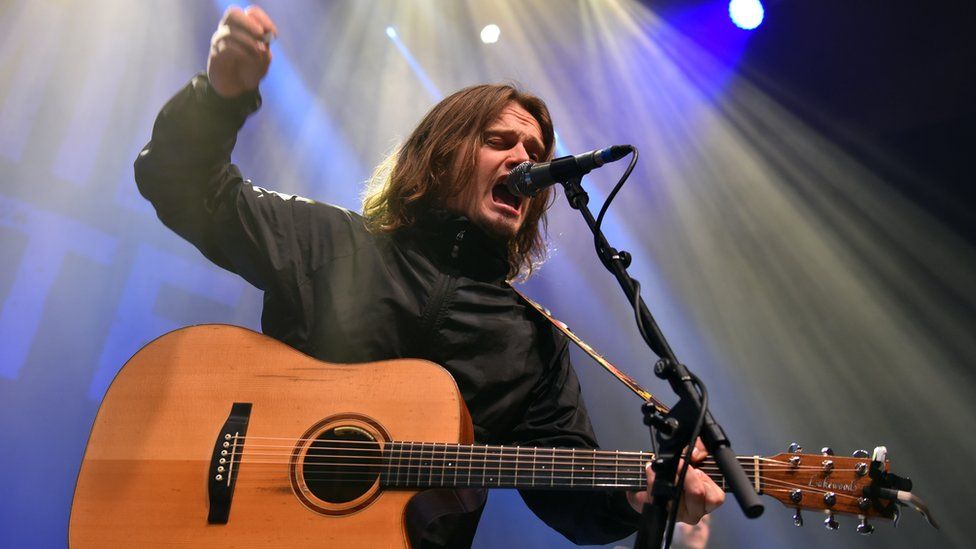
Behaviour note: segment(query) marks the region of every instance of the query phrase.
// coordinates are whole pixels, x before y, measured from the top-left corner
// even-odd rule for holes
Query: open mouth
[[[493,187],[491,192],[493,201],[498,204],[508,207],[518,213],[520,207],[523,199],[514,195],[510,192],[505,184],[498,184]]]

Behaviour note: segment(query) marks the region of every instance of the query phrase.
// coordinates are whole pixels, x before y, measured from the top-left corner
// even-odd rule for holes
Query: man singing
[[[422,358],[441,364],[454,376],[472,417],[476,443],[593,448],[597,445],[569,357],[566,338],[519,298],[506,281],[529,273],[544,251],[542,232],[550,195],[548,190],[532,198],[514,197],[503,184],[510,170],[524,161],[544,161],[552,157],[555,136],[548,111],[542,100],[505,85],[480,85],[457,91],[432,108],[391,159],[378,170],[363,202],[363,214],[297,197],[281,195],[250,184],[229,160],[239,128],[261,104],[257,89],[271,62],[268,40],[278,31],[261,8],[228,9],[213,36],[206,75],[198,75],[166,104],[156,120],[151,140],[135,161],[138,189],[154,206],[160,219],[215,263],[240,275],[265,292],[262,331],[309,355],[328,362],[353,363],[405,357]],[[646,493],[524,491],[521,496],[536,515],[576,544],[607,543],[633,533]],[[424,512],[408,510],[408,532],[415,547],[469,547],[484,503],[484,491],[438,493]],[[692,524],[723,502],[724,494],[705,474],[689,469],[678,519]]]

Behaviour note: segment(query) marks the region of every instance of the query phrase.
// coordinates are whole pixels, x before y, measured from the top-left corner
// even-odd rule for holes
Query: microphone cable
[[[704,424],[708,408],[708,392],[704,385],[698,377],[689,372],[693,384],[698,391],[701,401],[700,410],[692,431],[690,442],[684,452],[684,460],[676,482],[676,494],[669,512],[664,549],[670,549],[672,542],[685,480],[691,461],[692,454]],[[610,192],[603,204],[597,216],[594,228],[594,246],[601,261],[607,269],[611,270],[608,260],[604,255],[599,242],[599,236],[604,218],[612,202],[630,176],[636,165],[639,155],[638,150],[631,145],[624,145],[632,154],[631,160],[626,170]],[[648,346],[653,347],[640,313],[640,282],[628,275],[635,291],[632,305],[639,332],[642,338]],[[656,455],[656,440],[652,435],[651,442]]]

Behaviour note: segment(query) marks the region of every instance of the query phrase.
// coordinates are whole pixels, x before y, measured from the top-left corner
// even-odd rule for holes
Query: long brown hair
[[[370,231],[389,232],[412,225],[423,212],[443,207],[446,199],[461,192],[474,175],[478,150],[482,143],[484,132],[510,103],[515,102],[533,116],[541,127],[545,160],[551,159],[554,147],[554,132],[548,109],[542,100],[511,85],[485,85],[465,88],[445,98],[430,110],[402,145],[378,166],[370,180],[363,199],[363,213]],[[509,279],[521,274],[527,277],[545,257],[545,233],[547,226],[545,214],[552,202],[552,189],[548,187],[530,200],[524,221],[518,232],[508,243]]]

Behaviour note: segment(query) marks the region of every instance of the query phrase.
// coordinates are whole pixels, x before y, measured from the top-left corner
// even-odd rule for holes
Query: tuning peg
[[[821,454],[825,456],[830,456],[834,455],[834,451],[829,447],[823,447],[821,450]]]
[[[798,453],[802,452],[802,447],[796,442],[794,442],[789,445],[788,451],[792,453]]]
[[[828,507],[832,507],[836,502],[836,494],[833,492],[827,492],[823,497],[824,504]]]
[[[796,527],[802,527],[804,523],[803,520],[800,509],[797,507],[793,516],[793,522]]]
[[[858,508],[863,511],[868,511],[871,506],[871,502],[868,498],[860,497],[857,501]]]
[[[870,456],[870,455],[867,451],[862,449],[858,449],[852,453],[852,457],[859,458],[866,458]]]
[[[832,530],[837,530],[840,524],[834,519],[834,515],[832,512],[828,512],[827,517],[824,521],[824,525],[827,529]]]
[[[860,516],[860,522],[856,528],[857,533],[864,535],[869,535],[873,533],[874,529],[872,525],[867,522],[867,518],[864,516]]]

